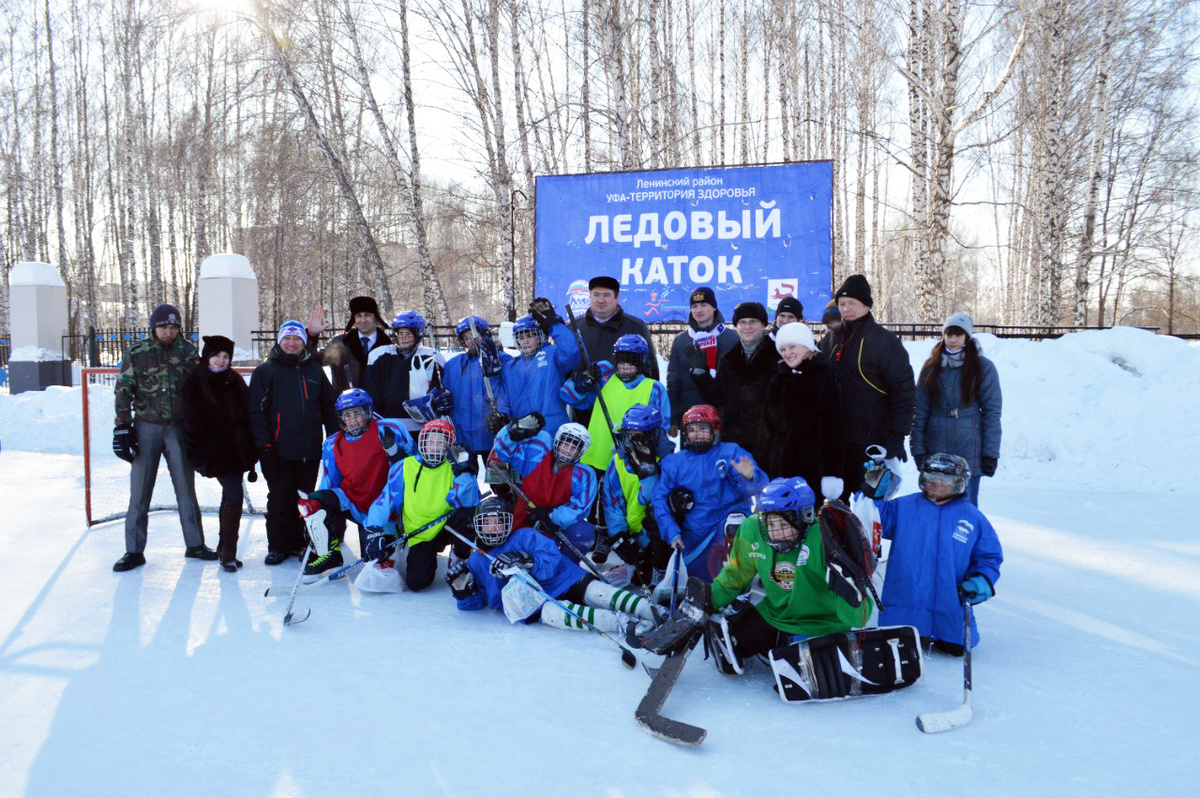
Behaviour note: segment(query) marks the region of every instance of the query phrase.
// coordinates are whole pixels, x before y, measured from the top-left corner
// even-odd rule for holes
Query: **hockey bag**
[[[769,659],[776,683],[775,689],[785,703],[838,700],[890,692],[915,684],[923,675],[923,657],[917,630],[910,626],[865,629],[816,637],[782,646],[769,652]]]
[[[856,493],[851,496],[850,505],[851,510],[858,519],[863,528],[870,536],[872,550],[877,560],[882,556],[882,528],[881,519],[878,508],[874,501],[861,493]]]
[[[871,543],[859,519],[846,504],[839,501],[830,501],[822,507],[819,514],[819,520],[829,588],[853,607],[860,607],[865,597],[865,591],[875,592],[871,582],[877,562]]]

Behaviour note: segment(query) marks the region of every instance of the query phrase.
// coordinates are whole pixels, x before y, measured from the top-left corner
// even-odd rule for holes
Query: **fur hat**
[[[175,306],[165,303],[157,306],[150,315],[149,325],[152,329],[161,326],[171,325],[178,326],[182,326],[180,311]]]
[[[387,322],[383,319],[375,299],[368,296],[357,296],[350,299],[349,304],[349,317],[344,331],[348,331],[355,327],[354,320],[356,315],[363,312],[370,313],[375,316],[377,325],[381,330],[387,330],[389,326]]]
[[[956,311],[947,318],[943,324],[943,334],[952,327],[958,327],[965,331],[968,337],[973,337],[973,319],[969,314],[963,311]]]
[[[794,296],[789,296],[780,300],[776,309],[776,316],[783,312],[791,313],[795,316],[797,320],[803,320],[803,307],[801,302]]]
[[[615,295],[619,295],[620,288],[620,284],[615,278],[608,276],[598,276],[591,278],[588,285],[589,291],[598,288],[604,288],[612,290]]]
[[[689,303],[690,305],[699,304],[707,304],[711,306],[715,309],[719,309],[713,289],[707,286],[702,286],[697,288],[691,293]]]
[[[205,361],[220,352],[227,352],[232,360],[235,347],[234,341],[226,337],[218,335],[212,336],[203,336],[203,345],[201,353],[201,358]]]
[[[744,302],[737,305],[734,310],[732,322],[735,326],[741,318],[759,319],[764,325],[768,324],[768,316],[766,310],[762,304],[757,302]]]
[[[817,349],[813,333],[806,324],[799,322],[787,323],[779,328],[775,335],[775,344],[778,351],[782,352],[784,346],[790,344],[799,344],[813,351]]]
[[[856,299],[868,308],[873,307],[873,301],[871,287],[865,276],[858,274],[848,276],[834,296],[835,300],[842,297],[848,297]]]
[[[297,320],[287,320],[280,326],[277,336],[277,343],[282,342],[283,338],[289,336],[294,336],[299,337],[306,345],[308,341],[307,331],[303,323]]]

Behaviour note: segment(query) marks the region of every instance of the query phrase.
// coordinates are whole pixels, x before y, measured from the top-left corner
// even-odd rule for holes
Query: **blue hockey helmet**
[[[402,311],[395,316],[391,323],[392,330],[409,329],[418,340],[422,339],[426,330],[426,324],[425,320],[421,314],[415,311]]]
[[[642,336],[635,334],[626,334],[619,337],[614,344],[614,365],[631,364],[636,368],[636,372],[622,374],[618,367],[617,376],[623,381],[629,381],[645,370],[649,347],[646,341]]]
[[[530,355],[537,351],[545,341],[545,335],[532,315],[525,315],[518,318],[513,324],[512,330],[514,338],[523,354]],[[528,345],[530,341],[536,341],[536,345]]]
[[[662,416],[658,409],[646,404],[638,403],[631,406],[626,412],[622,421],[621,430],[625,432],[633,432],[652,431],[662,427]]]
[[[465,317],[458,322],[455,328],[455,335],[460,337],[472,328],[472,323],[480,336],[490,335],[491,327],[487,321],[478,315],[471,315]]]
[[[361,435],[370,423],[373,413],[373,403],[371,397],[365,390],[358,388],[351,388],[342,392],[335,402],[335,410],[346,434],[353,437]]]
[[[791,551],[801,540],[805,531],[816,519],[816,498],[814,492],[804,479],[799,477],[784,477],[772,480],[763,490],[758,499],[758,509],[765,527],[768,545],[780,552]]]

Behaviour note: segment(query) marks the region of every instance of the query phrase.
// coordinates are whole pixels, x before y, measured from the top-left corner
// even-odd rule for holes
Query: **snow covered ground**
[[[1056,795],[1179,795],[1195,790],[1200,661],[1200,529],[1195,520],[1200,348],[1133,330],[1116,330],[1039,343],[983,338],[1001,373],[1005,398],[1003,454],[997,478],[983,480],[982,505],[998,529],[1007,555],[997,597],[977,610],[984,641],[975,653],[975,719],[964,729],[927,737],[914,727],[916,714],[952,708],[961,701],[961,660],[933,655],[920,685],[883,697],[797,708],[778,701],[761,667],[740,678],[721,676],[695,652],[664,712],[710,730],[699,749],[681,749],[642,733],[632,714],[648,682],[644,672],[623,669],[615,648],[591,634],[509,625],[499,613],[459,613],[441,581],[425,594],[370,595],[340,581],[301,596],[313,616],[299,627],[282,627],[283,600],[263,598],[267,586],[291,586],[295,567],[266,568],[262,518],[244,519],[239,575],[183,558],[177,518],[168,513],[152,514],[146,567],[119,576],[109,569],[124,548],[121,523],[84,527],[79,388],[0,397],[2,507],[0,574],[0,796],[653,795]],[[928,354],[929,342],[908,344],[915,366]],[[910,465],[903,491],[916,486]]]

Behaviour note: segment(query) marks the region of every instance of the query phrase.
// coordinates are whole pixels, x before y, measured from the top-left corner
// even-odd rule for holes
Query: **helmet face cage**
[[[813,511],[810,506],[805,512],[796,510],[763,512],[763,523],[766,530],[766,537],[768,545],[777,552],[785,553],[792,550],[801,542],[802,532],[811,522]],[[804,524],[803,515],[808,515],[810,520]]]
[[[455,441],[456,435],[452,424],[444,420],[437,419],[426,423],[420,432],[418,438],[418,452],[425,464],[431,467],[436,467],[440,465],[447,459],[448,451]]]
[[[485,502],[480,507],[473,519],[473,526],[478,541],[489,547],[495,547],[503,544],[508,538],[512,531],[513,515],[501,502]]]
[[[967,483],[970,477],[970,467],[961,456],[937,453],[927,459],[919,475],[919,486],[926,497],[936,502],[945,502],[959,497],[965,494]]]
[[[372,402],[368,392],[358,388],[354,388],[343,391],[334,404],[342,427],[346,434],[352,436],[358,436],[369,426],[372,416]]]
[[[582,425],[570,422],[560,427],[556,433],[553,442],[553,454],[556,462],[560,465],[574,465],[580,461],[590,444],[590,436]]]
[[[538,328],[534,327],[533,329],[514,329],[514,337],[522,355],[527,356],[534,354],[541,348],[544,342],[544,333]]]
[[[643,371],[649,351],[649,347],[640,335],[632,334],[627,334],[619,337],[614,345],[614,356],[613,360],[618,378],[626,382],[630,381]],[[621,369],[620,365],[628,365],[634,368]]]
[[[683,423],[683,439],[681,443],[682,447],[695,452],[705,452],[719,441],[719,431],[715,425],[708,421],[701,420]]]

